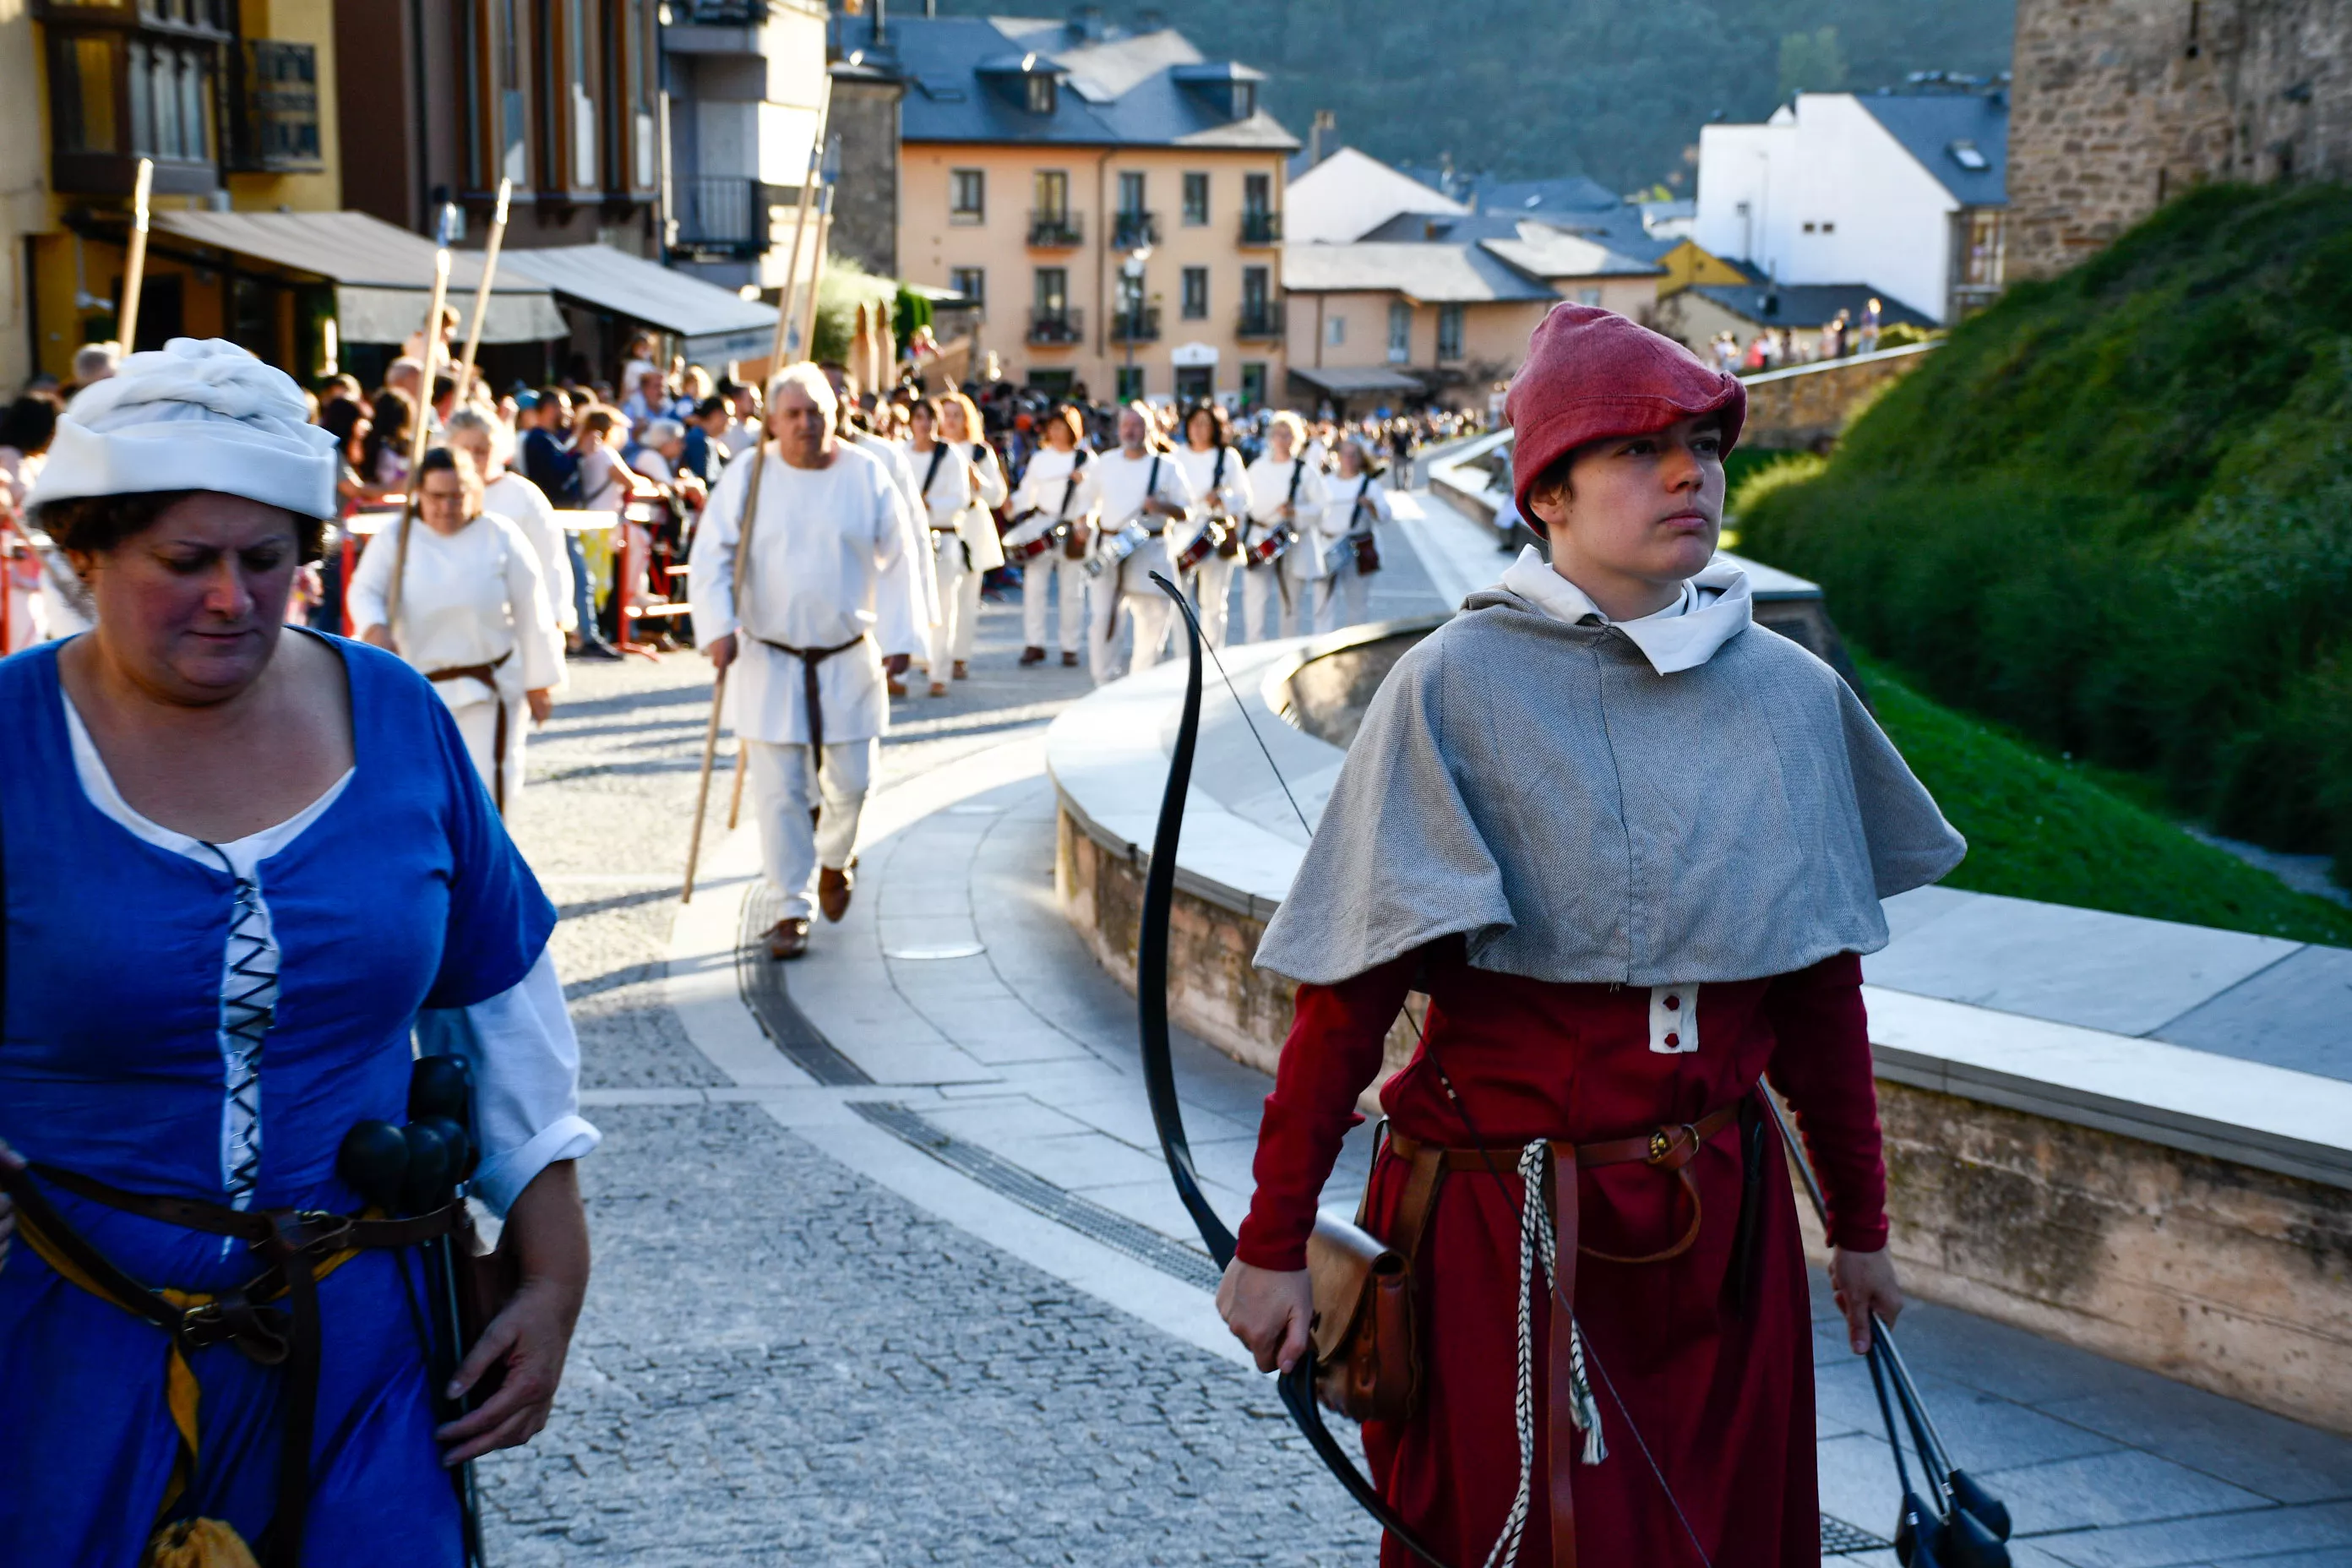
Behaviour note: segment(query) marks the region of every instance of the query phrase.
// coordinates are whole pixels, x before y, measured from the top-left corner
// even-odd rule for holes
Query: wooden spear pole
[[[402,515],[397,528],[394,570],[386,598],[385,632],[395,652],[398,641],[397,618],[413,522],[418,509],[421,465],[425,455],[436,372],[441,351],[441,327],[451,266],[450,238],[454,224],[454,206],[445,205],[437,237],[435,277],[424,336],[425,345],[420,378],[420,395],[413,418]]]
[[[813,188],[820,176],[832,88],[829,75],[820,100],[811,152],[799,201],[793,249],[786,279],[780,295],[769,360],[767,385],[772,387],[785,353],[803,236],[810,210]],[[745,579],[767,449],[768,400],[762,388],[760,427],[749,454],[751,463],[732,562],[731,591],[736,615],[736,658],[742,657]],[[729,669],[717,670],[700,761],[688,858],[681,889],[681,904],[690,903],[694,889]],[[742,743],[740,740],[728,824],[731,829],[738,819],[746,764]],[[809,344],[805,334],[801,342],[804,354]]]
[[[812,259],[810,279],[803,308],[801,325],[801,339],[803,355],[813,358],[819,292],[826,258],[826,236],[832,202],[832,189],[828,184],[823,193]]]
[[[485,253],[457,379],[458,394],[461,404],[470,398],[471,382],[509,213],[512,180],[501,178],[493,217],[486,244]]]
[[[142,158],[138,162],[133,199],[133,223],[129,237],[122,300],[118,318],[117,332],[121,354],[134,353],[150,224],[150,202],[153,165],[152,159]]]

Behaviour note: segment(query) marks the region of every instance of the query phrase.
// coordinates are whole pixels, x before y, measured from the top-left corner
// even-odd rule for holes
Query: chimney
[[[1336,113],[1328,109],[1319,109],[1315,111],[1311,123],[1308,149],[1308,165],[1309,169],[1319,164],[1327,155],[1325,148],[1325,132],[1336,131]]]
[[[871,0],[871,47],[879,53],[887,47],[887,0]]]
[[[1087,4],[1075,6],[1069,15],[1068,30],[1075,42],[1100,43],[1105,36],[1103,11],[1099,5]]]

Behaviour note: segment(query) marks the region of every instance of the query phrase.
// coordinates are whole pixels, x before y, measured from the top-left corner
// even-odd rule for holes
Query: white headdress
[[[45,466],[27,500],[28,508],[84,497],[189,489],[237,495],[310,518],[332,517],[337,510],[337,444],[331,433],[311,424],[301,391],[291,378],[228,341],[175,338],[161,351],[137,353],[121,360],[116,374],[79,393],[61,416]]]

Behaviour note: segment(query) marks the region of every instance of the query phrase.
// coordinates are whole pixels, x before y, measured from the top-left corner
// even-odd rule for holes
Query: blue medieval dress
[[[0,664],[10,763],[0,771],[0,876],[5,876],[5,1016],[0,1016],[0,1139],[34,1163],[126,1190],[243,1209],[360,1213],[362,1202],[334,1171],[341,1140],[358,1120],[404,1121],[413,1025],[424,1007],[478,1016],[478,1113],[485,1161],[475,1187],[498,1210],[551,1159],[577,1157],[597,1141],[576,1110],[577,1051],[545,948],[556,914],[500,824],[442,701],[399,659],[331,637],[349,677],[355,761],[341,781],[289,822],[233,845],[202,845],[147,821],[121,801],[61,686],[55,642]],[[194,1452],[177,1422],[188,1402],[163,1330],[59,1275],[20,1234],[0,1264],[0,1557],[15,1568],[133,1568],[157,1525],[195,1517],[225,1521],[258,1551],[276,1508],[286,1378],[226,1343],[192,1351]],[[434,1437],[421,1258],[410,1248],[358,1251],[318,1282],[320,1359],[301,1561],[346,1568],[458,1563],[459,1510]],[[64,1222],[144,1287],[215,1293],[244,1285],[262,1266],[243,1243],[122,1213],[44,1183],[43,1192]]]

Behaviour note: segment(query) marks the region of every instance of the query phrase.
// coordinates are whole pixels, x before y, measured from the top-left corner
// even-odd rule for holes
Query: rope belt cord
[[[814,772],[822,774],[824,744],[823,712],[817,667],[828,658],[859,646],[867,639],[864,633],[836,647],[815,648],[802,648],[754,636],[752,640],[800,660],[803,668],[803,694],[807,714]]]

